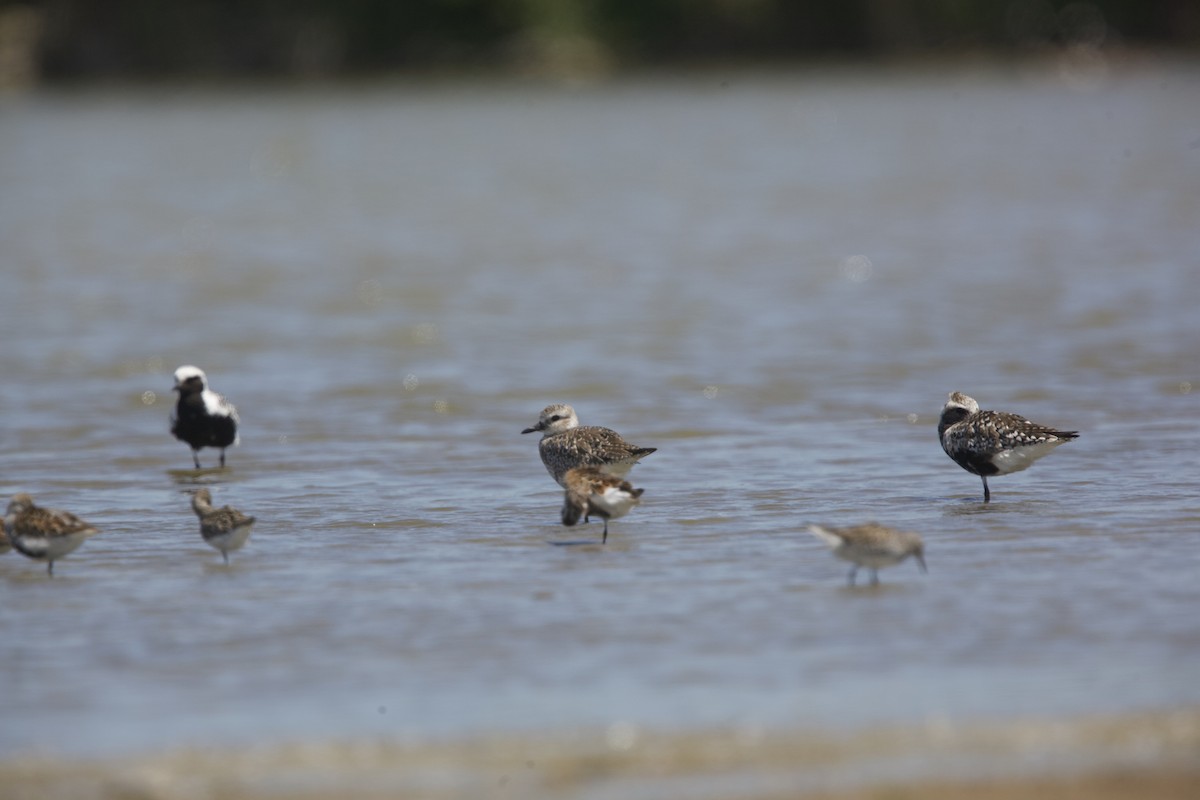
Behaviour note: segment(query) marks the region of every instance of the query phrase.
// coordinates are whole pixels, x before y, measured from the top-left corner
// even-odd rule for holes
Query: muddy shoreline
[[[378,741],[271,744],[233,751],[204,747],[109,760],[65,759],[45,755],[7,756],[0,764],[0,784],[5,798],[181,798],[216,797],[249,800],[264,798],[419,797],[435,800],[472,797],[581,798],[690,796],[760,800],[800,796],[826,799],[971,797],[992,800],[1007,798],[1183,798],[1200,793],[1200,709],[1159,713],[1066,719],[1026,719],[988,724],[957,725],[944,721],[842,735],[739,729],[667,734],[625,726],[557,735],[498,736],[437,742]]]

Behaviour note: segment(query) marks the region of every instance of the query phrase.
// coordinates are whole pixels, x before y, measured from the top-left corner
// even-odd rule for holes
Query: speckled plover
[[[985,503],[991,502],[987,476],[1008,474],[1025,469],[1060,445],[1079,436],[1076,431],[1064,431],[1037,424],[1013,413],[982,410],[974,399],[960,392],[952,392],[942,411],[938,427],[939,438],[946,454],[965,470],[982,478]]]
[[[566,471],[564,478],[564,504],[562,508],[562,523],[566,526],[576,525],[582,515],[586,523],[592,514],[605,520],[602,543],[607,543],[608,521],[622,517],[638,504],[645,489],[635,488],[627,481],[606,473],[595,467],[576,467]]]
[[[580,426],[574,408],[565,404],[553,404],[543,409],[536,424],[523,430],[522,434],[542,432],[539,448],[541,458],[546,468],[555,481],[565,487],[564,474],[573,467],[594,466],[611,475],[622,477],[642,458],[657,451],[652,447],[636,447],[608,428],[592,426]]]
[[[871,584],[878,584],[878,570],[901,562],[911,555],[916,559],[922,572],[926,571],[922,538],[916,533],[900,531],[872,522],[866,524],[844,527],[809,525],[808,530],[815,536],[829,546],[836,557],[853,563],[848,578],[849,585],[854,586],[858,567],[865,567],[871,570]]]
[[[97,528],[68,512],[36,506],[28,493],[17,493],[10,501],[4,519],[4,530],[12,546],[19,552],[32,559],[46,561],[48,574],[53,575],[53,563],[75,550],[88,538],[98,533]]]
[[[246,515],[228,505],[214,510],[210,491],[206,487],[193,491],[192,508],[199,519],[201,534],[205,542],[222,553],[225,564],[229,563],[228,552],[240,549],[249,537],[255,518]]]
[[[179,398],[171,420],[171,431],[176,438],[188,444],[192,448],[195,468],[200,469],[198,453],[202,447],[220,448],[220,466],[225,467],[225,448],[239,443],[238,430],[239,418],[235,407],[222,396],[208,389],[206,374],[196,366],[184,365],[174,372],[175,382],[174,390],[179,392]]]

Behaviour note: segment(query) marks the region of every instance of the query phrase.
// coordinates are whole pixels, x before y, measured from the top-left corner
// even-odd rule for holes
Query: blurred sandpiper
[[[17,493],[10,501],[4,519],[4,531],[12,547],[22,554],[32,559],[46,561],[48,574],[53,575],[54,562],[62,558],[76,549],[88,538],[99,532],[95,527],[69,512],[44,508],[35,505],[31,496],[26,493]]]
[[[566,526],[576,525],[582,515],[586,523],[592,514],[604,520],[602,543],[606,543],[608,532],[608,520],[622,517],[638,504],[645,489],[635,488],[622,478],[608,474],[596,467],[576,467],[566,471],[564,478],[564,503],[562,509],[562,523]]]
[[[221,552],[225,563],[229,564],[228,553],[240,549],[245,543],[256,520],[229,506],[213,509],[210,489],[203,488],[193,491],[192,508],[199,519],[201,534],[205,542]]]
[[[809,525],[808,530],[831,548],[834,555],[853,564],[848,577],[849,586],[854,586],[857,572],[861,566],[870,569],[872,585],[878,584],[878,570],[901,562],[910,556],[916,559],[922,572],[926,571],[922,538],[916,533],[900,531],[872,522],[864,524],[839,528],[829,526]]]

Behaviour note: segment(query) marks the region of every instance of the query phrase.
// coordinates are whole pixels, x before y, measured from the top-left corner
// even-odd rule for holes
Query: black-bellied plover
[[[916,559],[922,572],[926,571],[922,538],[918,534],[896,530],[873,522],[860,525],[840,527],[809,525],[807,530],[830,547],[834,555],[853,564],[848,577],[849,586],[854,586],[858,567],[865,567],[871,570],[871,584],[878,584],[878,570],[901,562],[911,555]]]
[[[222,553],[225,564],[229,563],[228,552],[240,549],[249,537],[255,519],[227,505],[216,510],[212,505],[211,493],[206,487],[193,491],[192,508],[200,521],[200,531],[205,542]]]
[[[1032,422],[1014,413],[982,410],[974,399],[960,392],[952,392],[942,411],[938,427],[939,438],[946,454],[965,470],[982,478],[985,503],[991,502],[987,476],[1008,474],[1025,469],[1060,445],[1078,437],[1078,432],[1059,430]]]
[[[53,575],[53,563],[75,550],[88,538],[99,532],[95,527],[69,512],[44,508],[35,505],[31,496],[26,493],[17,493],[10,501],[4,519],[4,530],[13,548],[31,559],[47,561],[47,573]]]
[[[238,430],[239,418],[235,407],[222,396],[208,389],[206,374],[196,366],[184,365],[174,372],[175,382],[174,390],[179,392],[179,397],[171,422],[171,431],[176,438],[188,444],[192,448],[195,468],[200,469],[198,453],[202,447],[220,448],[220,466],[225,467],[225,448],[239,443]]]
[[[636,488],[621,478],[604,472],[596,467],[576,467],[566,471],[564,478],[564,504],[562,508],[562,523],[566,526],[576,525],[582,515],[586,523],[592,514],[605,520],[602,543],[606,543],[608,531],[608,520],[622,517],[638,504],[645,489]]]
[[[611,475],[623,478],[640,459],[656,451],[654,447],[636,447],[608,428],[592,426],[580,426],[574,408],[565,404],[553,404],[543,409],[536,424],[523,430],[522,434],[543,432],[539,445],[539,453],[546,468],[556,482],[565,487],[564,475],[570,468],[585,466],[594,466]]]

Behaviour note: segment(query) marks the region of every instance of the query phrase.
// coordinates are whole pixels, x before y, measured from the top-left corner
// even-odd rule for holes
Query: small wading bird
[[[1013,413],[982,410],[974,399],[960,392],[952,392],[942,411],[938,427],[940,442],[947,455],[966,471],[981,477],[984,490],[984,503],[990,502],[989,476],[1002,475],[1024,470],[1059,446],[1078,437],[1078,432],[1059,430],[1035,423]]]
[[[222,396],[208,389],[205,372],[194,366],[186,365],[178,368],[174,374],[175,381],[174,390],[180,394],[171,421],[171,432],[178,439],[189,445],[192,449],[195,468],[200,469],[198,454],[202,447],[220,448],[220,466],[225,467],[225,448],[237,444],[239,440],[238,434],[239,418],[235,407]]]
[[[566,526],[574,526],[582,516],[586,523],[591,515],[600,516],[604,521],[602,543],[606,543],[608,532],[608,520],[622,517],[638,504],[645,489],[636,489],[628,482],[618,477],[603,472],[597,467],[577,467],[566,471],[564,478],[564,503],[562,509],[562,523]]]
[[[31,559],[47,561],[47,574],[53,575],[54,562],[75,550],[88,538],[98,533],[97,528],[68,512],[43,508],[35,505],[31,496],[26,493],[17,493],[10,501],[4,519],[4,532],[13,548]]]
[[[248,516],[228,505],[214,510],[210,491],[205,487],[192,492],[192,508],[200,521],[200,531],[205,542],[222,553],[225,564],[229,564],[228,553],[240,549],[245,543],[255,522],[255,517]]]
[[[539,448],[541,458],[547,470],[556,482],[565,487],[564,478],[566,472],[572,468],[586,466],[597,467],[607,474],[623,478],[641,458],[656,452],[657,448],[633,446],[611,429],[593,426],[580,426],[574,408],[564,404],[553,404],[543,409],[536,424],[523,430],[522,434],[542,432]]]
[[[865,524],[840,528],[827,526],[809,525],[808,530],[816,537],[830,547],[834,555],[853,564],[848,577],[849,586],[854,586],[857,572],[861,566],[870,569],[872,585],[878,584],[878,570],[901,562],[911,555],[916,559],[922,572],[927,571],[923,555],[923,541],[917,533],[899,531],[870,521]]]

